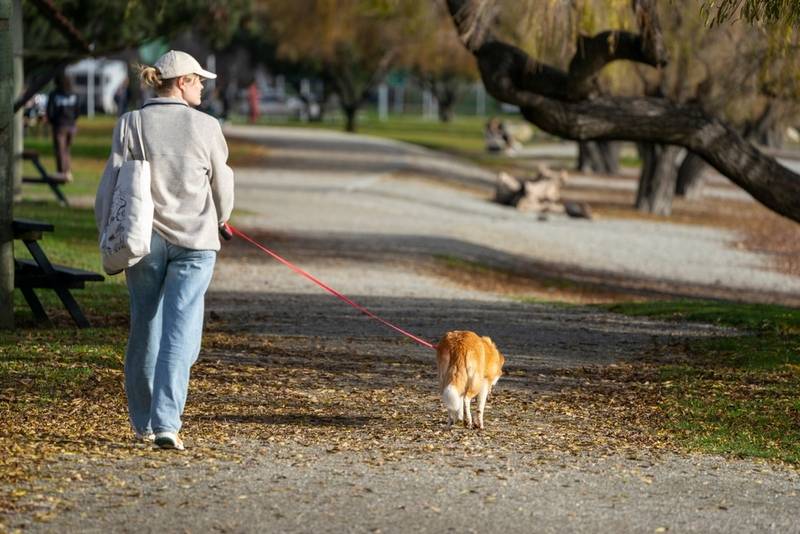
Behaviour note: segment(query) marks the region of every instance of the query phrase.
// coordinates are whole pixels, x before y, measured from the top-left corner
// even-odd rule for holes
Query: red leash
[[[313,282],[320,287],[363,313],[422,345],[431,349],[436,350],[434,345],[381,318],[334,289],[330,287],[309,273],[296,266],[276,253],[263,246],[230,224],[226,224],[221,227],[222,236],[228,238],[225,233],[226,226],[230,235],[236,235],[250,243],[262,251],[288,267],[298,274],[302,275]]]

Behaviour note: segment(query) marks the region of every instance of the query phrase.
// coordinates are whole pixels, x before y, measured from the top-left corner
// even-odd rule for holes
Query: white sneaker
[[[168,431],[164,432],[157,432],[154,437],[154,442],[156,446],[162,449],[173,449],[181,451],[185,450],[184,444],[177,433]]]
[[[136,442],[153,443],[155,440],[155,435],[153,432],[141,433],[137,431],[134,431],[135,439]]]

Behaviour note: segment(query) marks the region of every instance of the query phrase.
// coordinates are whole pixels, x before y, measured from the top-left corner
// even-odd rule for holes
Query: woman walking
[[[201,104],[202,80],[216,78],[187,53],[172,50],[161,57],[153,67],[143,67],[140,74],[143,82],[154,88],[158,96],[147,100],[140,111],[141,147],[137,147],[139,134],[128,135],[131,159],[145,159],[149,162],[154,211],[150,253],[125,271],[130,298],[130,332],[125,358],[125,387],[131,424],[137,439],[152,442],[162,448],[185,449],[179,434],[189,383],[190,369],[199,354],[202,335],[205,293],[209,285],[220,244],[218,228],[228,220],[233,207],[233,173],[227,164],[228,148],[217,119],[192,108]],[[114,131],[112,151],[99,189],[95,207],[98,229],[105,225],[111,200],[103,182],[113,181],[124,157],[123,139],[127,128],[137,126],[130,112],[121,117]]]

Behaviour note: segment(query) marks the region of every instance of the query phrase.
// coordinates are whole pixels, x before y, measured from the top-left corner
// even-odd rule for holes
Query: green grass
[[[121,327],[77,330],[73,328],[43,329],[20,329],[14,332],[0,332],[0,391],[25,391],[25,399],[20,399],[15,392],[10,396],[19,402],[50,403],[79,395],[82,388],[102,369],[121,369],[126,337]]]
[[[604,306],[607,310],[633,316],[645,316],[708,323],[739,328],[755,332],[770,332],[788,334],[800,334],[800,310],[781,306],[758,304],[741,304],[724,302],[689,300],[676,300],[672,301],[658,301],[638,303],[626,303]]]
[[[17,329],[12,332],[0,332],[0,390],[18,391],[14,384],[23,383],[27,401],[50,403],[74,395],[103,368],[119,368],[127,336],[127,290],[124,284],[124,276],[106,277],[106,282],[88,283],[84,289],[71,291],[94,328],[78,330],[54,292],[46,289],[34,290],[54,323],[53,327],[37,325],[21,293],[14,291],[14,307]],[[93,210],[89,208],[59,206],[48,188],[39,185],[23,184],[23,201],[13,205],[14,217],[45,221],[54,224],[55,232],[45,232],[39,244],[53,263],[99,272],[101,268]],[[81,119],[72,150],[74,182],[63,186],[63,192],[72,200],[82,196],[93,197],[109,152],[115,117],[99,117],[92,120]],[[44,165],[49,171],[55,169],[51,139],[47,137],[28,136],[25,140],[25,148],[39,151]],[[29,252],[19,240],[14,242],[15,257],[30,258]],[[36,175],[33,166],[26,161],[23,175]]]
[[[800,310],[781,306],[681,300],[677,301],[616,304],[603,307],[626,315],[701,322],[737,328],[742,331],[734,335],[692,339],[681,349],[671,348],[681,356],[679,363],[660,366],[659,371],[665,394],[663,407],[667,416],[667,430],[677,435],[686,447],[704,452],[763,458],[800,464],[800,338]]]
[[[37,326],[22,295],[15,291],[14,302],[16,330],[12,332],[0,332],[0,391],[18,391],[14,384],[23,383],[26,402],[48,403],[75,396],[85,384],[96,376],[98,368],[121,367],[121,360],[127,335],[127,290],[122,276],[117,276],[100,283],[88,283],[85,289],[71,291],[94,327],[90,329],[78,330],[53,291],[42,289],[35,290],[56,327]],[[24,202],[15,206],[15,215],[22,217],[46,220],[55,224],[56,232],[47,234],[39,243],[52,262],[98,271],[100,263],[92,211],[88,209],[63,208],[51,203]],[[24,246],[15,241],[15,255],[20,258],[29,256]]]

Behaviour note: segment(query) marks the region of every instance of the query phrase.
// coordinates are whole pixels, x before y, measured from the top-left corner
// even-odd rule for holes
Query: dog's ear
[[[482,336],[482,338],[485,342],[491,346],[496,348],[494,343],[491,338],[490,338],[487,336]]]

